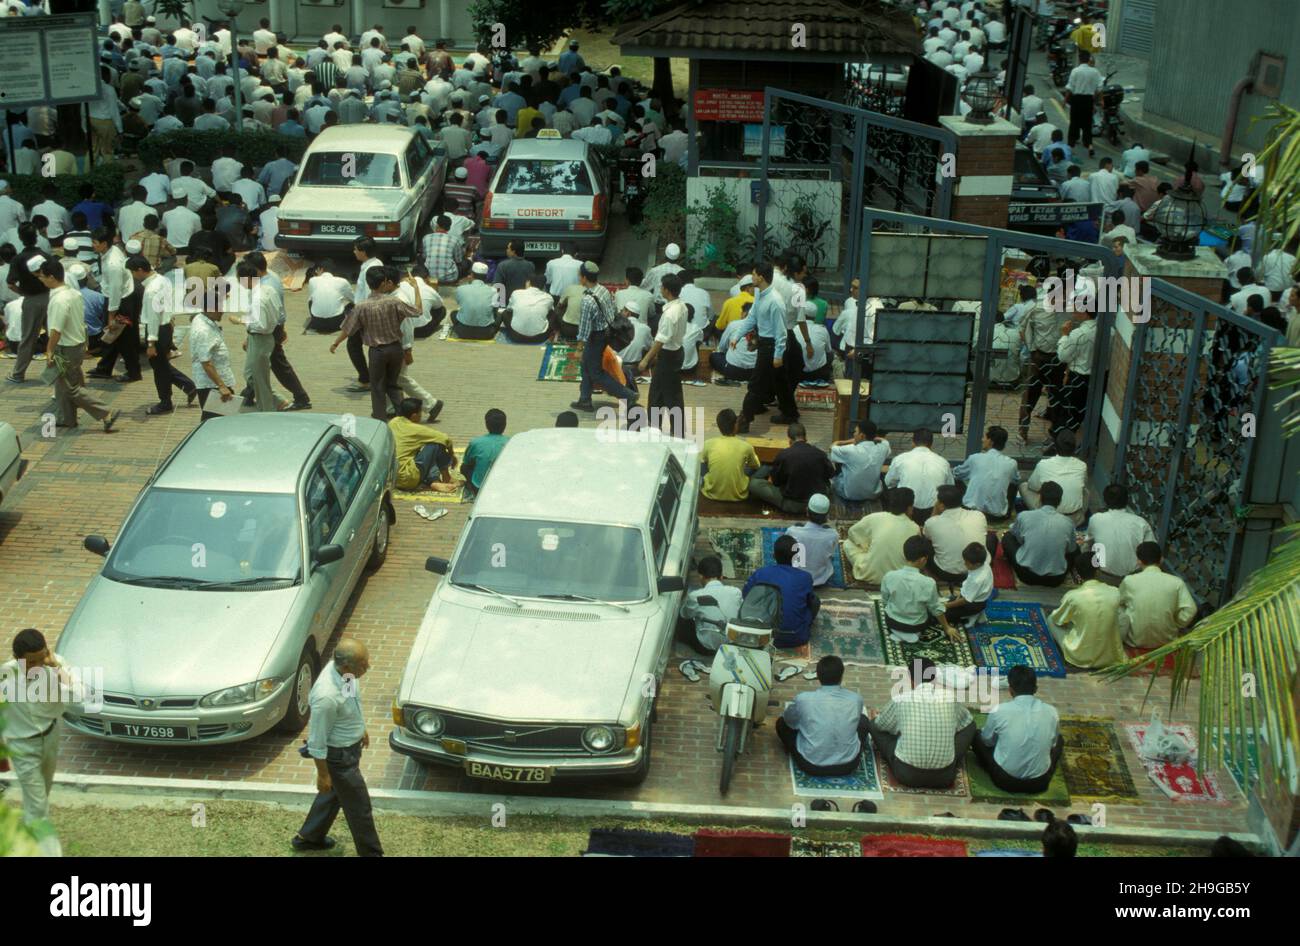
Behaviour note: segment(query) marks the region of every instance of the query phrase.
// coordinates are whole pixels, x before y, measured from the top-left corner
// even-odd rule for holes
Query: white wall
[[[771,194],[766,216],[767,231],[775,237],[778,246],[783,249],[790,239],[783,208],[787,208],[801,195],[811,193],[815,195],[822,219],[828,219],[832,224],[823,238],[823,266],[836,266],[840,257],[841,213],[843,186],[841,182],[813,180],[775,180],[770,182]],[[740,211],[739,228],[741,233],[747,235],[758,222],[758,203],[751,203],[751,178],[703,177],[687,177],[687,207],[705,202],[711,189],[720,185],[727,188]],[[693,215],[687,214],[687,245],[692,248],[699,240],[699,227]]]

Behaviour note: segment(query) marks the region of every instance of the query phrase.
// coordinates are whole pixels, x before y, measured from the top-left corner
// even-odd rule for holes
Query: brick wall
[[[951,219],[962,222],[996,228],[1005,228],[1007,223],[1009,196],[969,196],[953,195]]]
[[[1009,175],[1013,173],[1014,157],[1014,139],[1010,137],[969,137],[960,139],[957,156],[956,171],[959,177],[975,175]]]

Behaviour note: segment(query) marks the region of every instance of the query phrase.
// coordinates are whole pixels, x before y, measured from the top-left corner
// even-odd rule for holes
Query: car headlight
[[[281,678],[268,678],[261,680],[217,691],[200,699],[199,704],[205,707],[227,707],[256,701],[271,696],[281,683]]]
[[[586,728],[582,736],[582,740],[585,747],[592,752],[605,752],[616,746],[616,734],[610,726],[597,725]]]
[[[445,720],[439,713],[428,709],[420,709],[411,715],[411,726],[418,732],[428,737],[435,738],[441,735],[445,729]]]

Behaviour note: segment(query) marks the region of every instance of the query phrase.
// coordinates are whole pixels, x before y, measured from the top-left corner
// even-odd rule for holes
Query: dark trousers
[[[1053,354],[1032,351],[1029,382],[1025,390],[1019,413],[1019,424],[1021,435],[1026,437],[1032,418],[1034,409],[1041,395],[1046,392],[1048,403],[1047,415],[1054,422],[1060,411],[1060,390],[1065,369]]]
[[[1061,412],[1057,420],[1060,427],[1076,432],[1081,429],[1086,414],[1091,376],[1070,372],[1061,389]]]
[[[512,322],[513,314],[508,309],[503,317],[501,329],[511,341],[520,344],[538,344],[548,340],[553,330],[548,319],[548,327],[538,334],[534,335],[524,335],[514,329]]]
[[[901,634],[914,635],[920,635],[937,626],[937,621],[932,617],[928,617],[925,623],[914,625],[903,623],[886,613],[885,620],[887,630],[896,631]]]
[[[462,339],[485,340],[494,338],[497,331],[497,325],[495,321],[487,325],[468,325],[460,321],[455,312],[451,315],[452,325],[452,333],[457,337]]]
[[[126,325],[118,336],[108,347],[94,369],[95,373],[111,376],[119,356],[122,358],[124,373],[134,381],[142,378],[140,363],[140,342],[138,326],[134,322]]]
[[[389,402],[395,412],[400,409],[400,404],[403,397],[398,380],[404,360],[404,352],[399,341],[388,344],[369,348],[369,360],[368,369],[373,418],[382,421],[387,421]]]
[[[698,654],[704,656],[713,656],[717,651],[706,647],[699,641],[694,620],[685,618],[679,617],[676,624],[675,633],[675,640],[688,645]]]
[[[364,343],[359,330],[348,337],[346,344],[348,356],[357,373],[358,383],[363,384],[370,384],[370,375]]]
[[[1081,136],[1085,147],[1091,148],[1095,99],[1091,96],[1071,95],[1069,105],[1069,125],[1067,135],[1067,143],[1072,149]]]
[[[937,582],[946,583],[950,585],[959,585],[965,581],[965,573],[957,574],[948,572],[941,569],[932,558],[928,564],[927,569],[930,575],[935,578]]]
[[[1012,532],[1007,532],[1002,539],[1002,545],[1004,553],[1019,580],[1027,584],[1048,587],[1056,587],[1062,584],[1067,576],[1069,570],[1078,554],[1078,548],[1066,552],[1067,564],[1067,572],[1056,575],[1041,575],[1019,564],[1015,558],[1022,543]]]
[[[421,474],[421,486],[429,484],[439,479],[442,471],[451,465],[451,456],[443,445],[435,443],[429,443],[420,448],[415,454],[414,461]]]
[[[18,379],[24,379],[26,371],[35,354],[39,337],[45,329],[49,295],[48,290],[40,293],[23,297],[21,309],[23,329],[22,337],[17,348],[17,358],[11,375]]]
[[[712,369],[720,374],[727,380],[742,382],[750,381],[754,373],[754,369],[741,368],[727,363],[725,355],[722,351],[713,351],[709,357],[709,362]]]
[[[683,349],[673,350],[661,349],[653,366],[649,391],[648,404],[650,408],[668,412],[672,434],[679,437],[684,436],[685,412],[683,388],[681,374],[684,353]]]
[[[974,617],[984,612],[988,601],[983,602],[967,602],[963,604],[954,606],[949,604],[946,609],[946,615],[950,622],[956,620],[962,620],[967,618]]]
[[[933,506],[924,508],[913,508],[911,515],[912,520],[919,526],[923,527],[925,523],[933,514]]]
[[[172,408],[171,387],[176,387],[188,395],[196,390],[194,383],[189,377],[172,365],[169,356],[173,343],[174,326],[170,323],[159,326],[158,339],[152,343],[154,354],[149,360],[160,405],[166,408]]]
[[[276,328],[274,335],[275,344],[271,357],[271,371],[274,376],[292,395],[294,403],[299,405],[310,403],[310,398],[288,360],[282,345],[286,337],[285,329],[281,326]]]
[[[1047,790],[1059,762],[1063,749],[1063,737],[1059,735],[1051,750],[1049,767],[1045,773],[1033,779],[1022,779],[1009,774],[999,766],[994,757],[994,749],[978,737],[973,740],[971,747],[981,766],[987,771],[995,785],[1004,792],[1020,794],[1038,794]]]
[[[417,328],[413,330],[414,337],[418,339],[422,339],[430,337],[439,330],[446,315],[446,309],[440,307],[431,311],[431,321],[425,325]]]
[[[799,769],[810,776],[838,776],[847,775],[855,771],[860,763],[860,753],[848,762],[827,766],[816,765],[810,762],[799,753],[797,747],[798,730],[791,727],[782,718],[778,717],[775,724],[775,731],[784,748]],[[866,748],[869,732],[869,720],[864,716],[859,719],[857,731],[860,747]]]
[[[773,365],[775,346],[774,340],[760,337],[757,344],[757,362],[742,407],[742,417],[746,420],[751,420],[764,410],[769,399],[775,394],[782,414],[789,420],[797,419],[798,413],[791,388],[786,381],[783,368],[777,368]]]
[[[317,794],[306,818],[298,833],[304,840],[318,843],[323,841],[341,809],[346,817],[358,856],[383,856],[383,850],[375,827],[368,789],[359,768],[362,748],[358,743],[347,748],[328,748],[327,765],[332,785],[330,791]]]
[[[803,379],[805,359],[805,342],[801,331],[796,328],[787,331],[787,337],[782,369],[785,374],[785,385],[789,390],[792,401],[799,382]]]
[[[206,408],[209,398],[220,399],[220,395],[217,389],[209,388],[200,388],[197,392],[201,410],[200,419],[200,424],[212,418],[222,416],[220,413],[206,411]]]
[[[555,331],[559,339],[567,340],[571,341],[576,340],[578,328],[577,325],[566,322],[561,319],[555,323]]]
[[[954,783],[958,769],[977,734],[977,727],[973,721],[954,735],[954,758],[952,763],[942,769],[924,769],[913,766],[897,758],[896,751],[899,735],[884,731],[872,721],[868,723],[870,735],[896,780],[904,786],[916,788],[946,788]]]
[[[581,374],[579,394],[579,401],[585,404],[591,401],[594,386],[598,384],[608,394],[621,401],[635,399],[635,392],[619,382],[603,369],[603,357],[607,344],[607,333],[603,331],[591,331],[583,346],[581,358]]]

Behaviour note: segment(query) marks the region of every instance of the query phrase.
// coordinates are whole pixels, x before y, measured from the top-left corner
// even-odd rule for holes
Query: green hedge
[[[147,167],[154,161],[161,160],[169,154],[191,160],[199,167],[208,166],[219,157],[226,146],[234,146],[234,156],[246,165],[259,166],[276,158],[279,148],[288,147],[291,159],[298,160],[308,145],[304,138],[296,138],[273,131],[236,131],[183,129],[159,135],[150,135],[140,140],[137,153]]]
[[[111,203],[119,202],[126,190],[126,166],[116,162],[100,162],[89,174],[61,175],[46,178],[40,175],[12,175],[7,177],[11,190],[11,196],[29,209],[44,199],[44,188],[52,181],[59,190],[58,200],[70,208],[81,200],[79,191],[82,185],[88,182],[93,184],[99,199]]]

